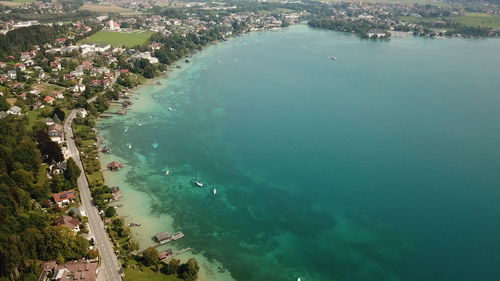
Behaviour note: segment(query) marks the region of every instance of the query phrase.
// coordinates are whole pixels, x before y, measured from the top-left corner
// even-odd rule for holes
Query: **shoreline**
[[[119,186],[123,196],[119,201],[111,202],[109,206],[123,205],[123,207],[117,209],[118,217],[123,218],[126,226],[132,222],[137,222],[141,223],[141,227],[127,227],[131,230],[129,237],[136,239],[139,243],[139,250],[143,250],[155,243],[152,237],[145,237],[143,232],[148,232],[153,235],[160,232],[166,231],[173,233],[181,230],[175,230],[173,226],[174,218],[168,214],[163,214],[156,217],[151,216],[153,197],[145,192],[131,188],[120,188],[127,185],[121,177],[113,173],[128,173],[135,165],[128,165],[117,172],[111,172],[103,168],[102,173],[104,180],[104,184],[110,186]],[[209,47],[217,45],[238,37],[256,33],[251,31],[227,38],[227,40],[219,40],[209,43],[198,50],[194,51],[172,63],[167,70],[163,72],[160,76],[145,80],[144,82],[137,86],[128,90],[129,98],[137,101],[141,100],[139,96],[150,87],[166,87],[171,79],[175,78],[177,72],[186,70],[185,66],[178,69],[178,65],[183,66],[187,64],[191,65],[193,56],[197,55],[204,51]],[[205,249],[194,249],[196,253],[188,252],[176,257],[182,262],[186,262],[190,258],[195,258],[200,266],[197,280],[201,281],[222,280],[235,280],[229,271],[219,262],[208,258],[203,255]],[[101,149],[105,144],[105,139],[101,133],[97,130],[99,138],[102,140],[97,148],[101,167],[106,167],[107,161],[125,161],[112,153],[107,154],[102,153]],[[111,104],[108,110],[99,115],[97,119],[95,128],[100,126],[102,122],[108,119],[100,116],[106,115],[116,110],[118,104]],[[167,246],[167,244],[157,247],[159,251],[164,250],[168,247],[179,251],[177,247]],[[143,216],[148,216],[149,220],[138,221],[137,219]],[[282,31],[288,27],[277,30],[264,30],[267,31]],[[134,111],[134,104],[127,110]],[[118,103],[126,99],[121,98],[117,100]],[[183,63],[189,59],[190,63]],[[260,33],[265,31],[256,31]]]

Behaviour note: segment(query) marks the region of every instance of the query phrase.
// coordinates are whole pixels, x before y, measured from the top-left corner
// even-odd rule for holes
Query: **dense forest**
[[[0,175],[0,280],[37,280],[40,262],[46,260],[56,260],[60,262],[71,259],[77,259],[83,257],[92,257],[96,254],[88,251],[88,241],[81,237],[76,235],[68,228],[61,226],[53,226],[54,221],[60,214],[56,209],[48,208],[53,182],[47,178],[47,165],[43,165],[43,158],[39,148],[41,143],[36,144],[34,130],[27,127],[27,120],[19,117],[10,116],[0,120]],[[61,189],[66,190],[74,186],[78,173],[73,167],[73,171],[61,176],[64,183],[60,185]],[[46,137],[39,134],[38,139]]]
[[[389,28],[384,25],[377,25],[362,20],[354,21],[342,20],[338,20],[323,18],[325,19],[313,19],[308,22],[308,25],[312,27],[321,28],[338,31],[355,33],[356,34],[363,38],[368,38],[367,32],[373,28],[384,29],[382,30]]]
[[[52,42],[68,28],[64,26],[56,26],[52,27],[40,25],[34,25],[36,26],[25,27],[16,29],[11,31],[6,34],[0,34],[0,57],[4,58],[8,55],[13,55],[25,50],[32,49],[34,44],[42,44]]]

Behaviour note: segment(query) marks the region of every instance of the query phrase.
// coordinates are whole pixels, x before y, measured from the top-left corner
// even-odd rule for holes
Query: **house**
[[[21,60],[24,61],[25,61],[31,58],[31,56],[30,52],[21,52],[20,57]]]
[[[76,198],[76,192],[73,190],[63,192],[54,194],[53,197],[54,202],[59,206],[70,203],[71,202]]]
[[[63,99],[64,97],[63,93],[61,92],[52,92],[51,95],[55,98],[59,99]]]
[[[11,79],[16,79],[17,77],[17,72],[14,70],[9,70],[7,73],[8,77]]]
[[[55,124],[55,121],[51,118],[49,117],[45,119],[44,122],[47,126],[51,126]]]
[[[94,49],[95,52],[103,52],[105,51],[111,47],[110,44],[102,43],[103,44],[96,45]]]
[[[49,276],[53,276],[50,280],[61,281],[77,280],[80,281],[97,281],[98,266],[98,262],[86,260],[79,260],[77,261],[73,261],[62,264],[58,264],[54,261],[50,261],[42,264],[41,269],[41,273],[38,279],[40,281],[49,281]]]
[[[54,101],[54,98],[50,96],[46,96],[43,101],[47,103],[48,104],[52,105]]]
[[[82,118],[86,118],[87,114],[88,115],[87,111],[83,108],[79,108],[81,109],[77,109],[77,113],[78,117]]]
[[[0,111],[0,119],[2,119],[8,116],[9,114],[8,113],[4,111]]]
[[[139,52],[129,57],[132,59],[140,59],[140,58],[148,60],[150,63],[155,64],[153,63],[158,63],[159,61],[156,57],[152,57],[150,52]]]
[[[3,62],[0,62],[0,68],[4,68],[7,67],[7,64]]]
[[[120,24],[116,22],[115,23],[112,19],[108,21],[107,24],[109,29],[112,30],[120,30]]]
[[[377,38],[381,38],[385,36],[385,32],[384,30],[376,29],[371,29],[367,32],[368,38],[376,37]]]
[[[107,166],[108,169],[112,171],[117,171],[121,169],[124,165],[122,163],[114,161],[110,162]]]
[[[56,163],[52,164],[49,168],[52,175],[63,174],[67,167],[67,162],[59,162],[61,163]]]
[[[86,88],[84,84],[78,84],[74,86],[72,90],[72,91],[76,93],[80,92],[78,93],[84,92]],[[82,70],[82,74],[83,76],[83,72]]]
[[[16,62],[15,67],[22,71],[25,71],[26,69],[26,68],[25,64],[21,63],[17,63]]]
[[[50,66],[55,70],[57,71],[62,69],[61,64],[59,61],[52,61],[54,62],[50,62]]]
[[[55,142],[60,143],[64,142],[64,129],[62,125],[60,124],[54,124],[48,128],[48,133],[51,140]]]
[[[16,106],[12,106],[8,111],[7,109],[7,113],[13,115],[21,115],[22,113],[22,109],[20,107]]]
[[[80,220],[73,218],[69,216],[62,216],[58,218],[55,223],[56,226],[60,226],[63,225],[68,227],[74,231],[76,233],[80,231],[80,224],[81,224]]]
[[[25,65],[28,66],[33,66],[35,63],[33,60],[29,59],[25,61]]]

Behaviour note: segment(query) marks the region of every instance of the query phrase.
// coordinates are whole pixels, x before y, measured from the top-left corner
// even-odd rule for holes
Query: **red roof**
[[[130,71],[127,69],[121,69],[120,72],[123,73],[127,73]]]
[[[70,200],[76,197],[76,194],[74,190],[68,190],[70,191],[60,192],[62,193],[57,193],[53,195],[53,198],[56,203],[62,202],[64,200]]]
[[[46,96],[44,99],[44,101],[49,102],[54,100],[55,99],[49,96]]]
[[[81,224],[80,220],[72,218],[73,217],[67,216],[62,216],[57,219],[55,225],[58,226],[63,225],[67,226],[71,228],[75,228],[77,226]]]

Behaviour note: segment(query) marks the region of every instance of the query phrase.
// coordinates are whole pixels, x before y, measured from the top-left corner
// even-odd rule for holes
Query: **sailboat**
[[[199,176],[199,172],[197,175],[197,180],[195,182],[196,185],[200,187],[203,187],[204,185],[201,181],[200,183]]]
[[[335,56],[331,56],[330,59],[333,60],[337,60],[337,57]]]
[[[212,192],[215,196],[217,192],[217,189],[215,188],[214,189],[213,187]]]
[[[170,173],[170,169],[169,171],[168,166],[166,172],[165,170],[165,174],[167,177]]]

